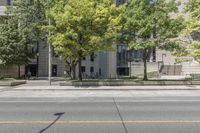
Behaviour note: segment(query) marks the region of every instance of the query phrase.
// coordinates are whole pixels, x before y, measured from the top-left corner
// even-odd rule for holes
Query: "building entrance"
[[[57,76],[57,65],[52,65],[52,76],[55,77]]]
[[[30,65],[26,66],[26,75],[30,70],[31,76],[37,76],[37,65],[35,64],[28,64]]]

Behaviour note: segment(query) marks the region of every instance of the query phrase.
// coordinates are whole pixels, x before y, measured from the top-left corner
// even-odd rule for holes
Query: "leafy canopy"
[[[153,48],[157,47],[157,48],[170,50],[172,51],[179,48],[178,42],[174,41],[174,38],[178,37],[178,34],[183,27],[182,22],[183,21],[182,17],[178,17],[176,14],[178,11],[178,7],[176,7],[180,4],[173,0],[156,0],[152,1],[146,0],[131,0],[126,3],[126,9],[123,16],[123,22],[124,24],[122,28],[122,32],[120,38],[119,36],[119,40],[124,44],[128,44],[129,50],[139,50],[143,52],[144,70],[144,80],[147,80],[147,66],[146,62],[150,57]]]
[[[81,59],[86,56],[91,55],[93,52],[98,51],[109,50],[111,46],[115,40],[115,36],[118,32],[120,28],[120,24],[121,16],[120,12],[123,8],[116,8],[112,0],[58,0],[54,6],[50,9],[49,13],[49,17],[53,25],[47,28],[53,32],[50,38],[50,41],[58,53],[63,59],[67,59],[71,58],[75,60]]]
[[[187,21],[187,25],[185,29],[185,32],[187,36],[191,36],[192,38],[192,40],[190,44],[189,43],[189,47],[193,49],[193,50],[189,52],[189,56],[190,55],[194,57],[196,61],[200,62],[200,38],[199,40],[200,36],[200,5],[199,7],[200,3],[200,0],[189,0],[188,4],[187,2],[186,5],[186,10],[189,14],[189,20]]]
[[[19,28],[18,23],[17,24],[18,20],[14,18],[16,17],[11,17],[2,24],[0,24],[0,54],[0,58],[4,64],[12,64],[21,65],[26,64],[28,63],[30,58],[32,58],[31,47],[32,49],[32,44],[28,35],[27,34],[23,34]]]
[[[46,10],[53,4],[53,0],[14,0],[12,1],[14,6],[7,7],[7,8],[6,12],[7,16],[4,20],[4,22],[0,24],[0,59],[6,64],[14,64],[21,65],[26,64],[29,62],[30,58],[34,58],[32,51],[33,46],[38,42],[41,40],[45,39],[45,34],[46,33],[42,32],[41,27],[47,24],[46,15]]]
[[[151,48],[156,46],[161,48],[170,49],[177,47],[176,43],[175,43],[169,39],[172,38],[176,38],[182,27],[182,18],[178,16],[175,16],[174,12],[176,14],[178,10],[177,6],[180,4],[172,0],[168,1],[164,0],[156,0],[158,1],[149,2],[149,0],[132,0],[128,2],[127,3],[127,8],[124,14],[124,20],[125,24],[124,24],[122,36],[125,42],[123,43],[129,44],[131,50],[132,49],[142,50]],[[173,13],[174,15],[170,15]]]

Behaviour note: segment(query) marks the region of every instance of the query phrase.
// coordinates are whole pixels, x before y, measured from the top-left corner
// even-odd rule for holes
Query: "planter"
[[[196,81],[182,80],[176,80],[172,81],[174,80],[169,81],[165,80],[154,80],[150,81],[117,81],[119,82],[111,81],[85,81],[81,82],[77,81],[72,81],[62,82],[61,81],[60,86],[154,86],[171,85],[200,85],[200,81]]]
[[[21,80],[17,81],[18,80],[14,81],[0,81],[0,86],[15,86],[23,84],[26,84],[26,81],[19,81]]]

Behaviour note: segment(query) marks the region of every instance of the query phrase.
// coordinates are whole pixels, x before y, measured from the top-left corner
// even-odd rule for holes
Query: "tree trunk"
[[[78,64],[79,73],[78,76],[80,81],[82,81],[82,62],[81,61],[83,60],[79,59]]]
[[[74,65],[72,64],[71,70],[72,80],[75,80],[76,78],[76,65]]]
[[[20,65],[18,65],[18,77],[19,79],[21,74],[20,71]]]
[[[74,68],[73,74],[73,78],[75,81],[76,77],[76,66],[74,66],[73,70]]]
[[[144,75],[143,80],[146,81],[148,80],[147,71],[147,50],[144,50],[143,56],[144,68]]]

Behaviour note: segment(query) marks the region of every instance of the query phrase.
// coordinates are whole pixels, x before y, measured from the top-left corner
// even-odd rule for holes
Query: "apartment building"
[[[82,61],[82,67],[83,75],[86,77],[100,77],[104,78],[109,77],[116,77],[116,56],[115,58],[116,53],[114,52],[103,52],[101,53],[95,52],[93,56],[84,57],[86,58]],[[49,45],[45,42],[39,42],[41,43],[35,45],[32,50],[35,54],[35,58],[31,60],[29,64],[25,66],[21,66],[21,75],[23,75],[29,71],[30,71],[32,76],[39,77],[48,77],[48,73],[49,63],[48,64],[49,56]],[[68,76],[65,71],[68,67],[64,60],[60,59],[60,58],[54,51],[52,47],[52,54],[51,52],[52,62],[52,76],[57,77],[64,77]],[[3,75],[14,76],[16,77],[18,73],[17,68],[18,67],[11,65],[13,66],[7,66],[5,67],[1,66],[0,73],[1,74]],[[12,1],[10,0],[0,0],[0,15],[2,19],[5,15],[4,12],[6,8],[6,6],[8,6],[12,5]]]
[[[113,46],[116,51],[104,52],[95,52],[93,55],[85,57],[82,63],[82,67],[83,77],[88,78],[116,78],[120,76],[129,76],[143,73],[142,52],[137,50],[127,51],[127,46],[123,45]],[[33,51],[35,54],[35,59],[31,60],[30,64],[21,68],[24,74],[28,71],[30,71],[32,76],[39,77],[48,77],[48,73],[49,63],[48,64],[49,56],[49,45],[45,42],[41,42],[35,45]],[[175,57],[172,56],[170,52],[163,51],[156,49],[152,49],[151,56],[148,61],[148,72],[159,71],[159,62],[165,62],[163,64],[174,65],[175,61]],[[52,76],[57,77],[66,77],[69,75],[64,71],[68,68],[66,62],[64,61],[52,50]],[[12,4],[11,0],[0,0],[0,15],[2,16],[4,15],[3,10],[5,10],[5,6],[11,5]],[[118,6],[126,1],[124,0],[114,0]]]

